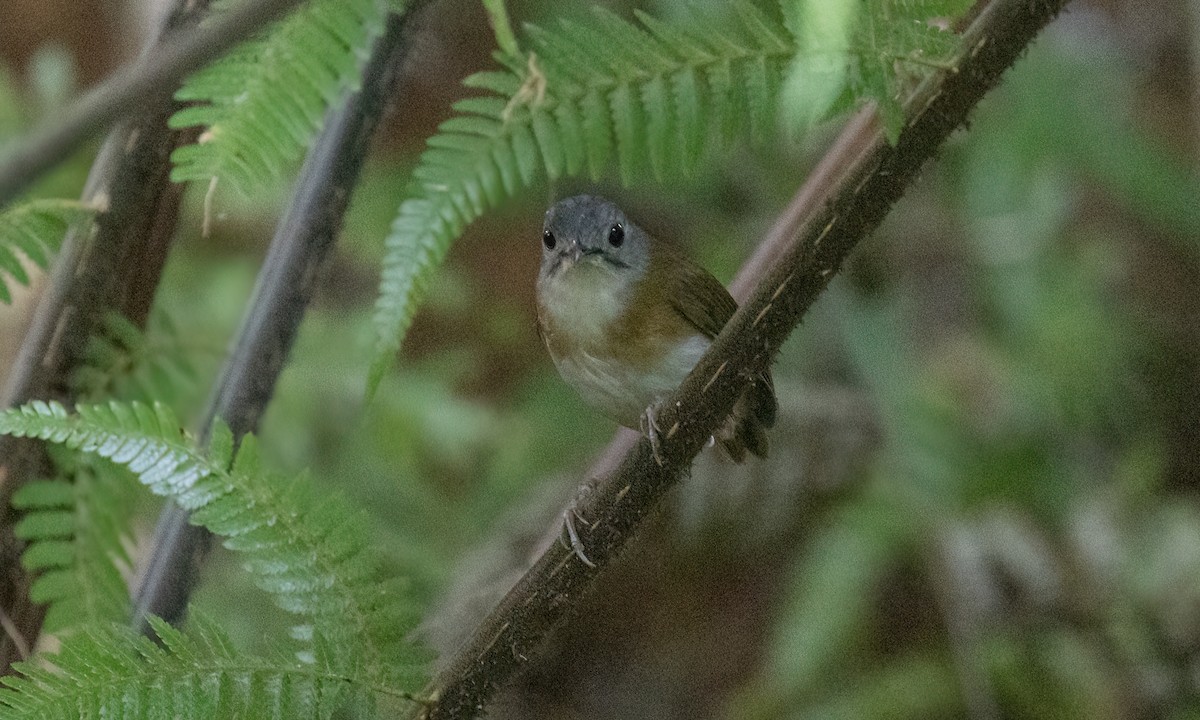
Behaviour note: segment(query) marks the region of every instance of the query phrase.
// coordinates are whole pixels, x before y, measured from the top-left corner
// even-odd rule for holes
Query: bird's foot
[[[651,404],[646,409],[642,419],[642,430],[649,440],[651,445],[652,453],[653,458],[660,467],[664,465],[664,461],[661,454],[661,431],[657,423],[657,410],[655,405]]]
[[[586,555],[583,542],[576,526],[576,521],[582,522],[585,526],[589,525],[588,520],[584,517],[579,508],[581,501],[593,491],[592,481],[588,481],[581,486],[563,513],[563,522],[568,542],[564,542],[561,533],[559,540],[562,545],[573,552],[580,561],[590,568],[598,567]]]

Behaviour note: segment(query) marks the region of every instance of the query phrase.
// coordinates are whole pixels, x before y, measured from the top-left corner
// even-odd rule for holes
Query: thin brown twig
[[[856,244],[876,227],[925,164],[1039,32],[1061,9],[1067,0],[996,0],[985,5],[964,33],[950,70],[931,75],[905,103],[906,124],[895,145],[889,145],[877,122],[861,114],[844,133],[825,169],[828,186],[805,185],[737,283],[739,293],[752,286],[745,302],[677,392],[664,405],[657,418],[664,428],[679,424],[679,432],[660,444],[661,464],[654,459],[647,441],[638,442],[612,473],[605,473],[577,509],[587,519],[586,552],[597,568],[589,568],[569,549],[553,543],[486,619],[433,682],[428,693],[434,703],[417,714],[427,720],[463,719],[483,713],[494,695],[535,657],[548,634],[558,627],[680,477],[743,392],[748,379],[761,372],[835,274]],[[616,455],[628,441],[618,437],[605,453]]]
[[[64,160],[84,142],[102,132],[123,116],[139,111],[148,100],[164,93],[172,92],[182,79],[254,33],[298,4],[301,0],[246,0],[211,23],[182,34],[171,41],[157,46],[138,60],[122,69],[80,99],[58,119],[26,138],[17,141],[15,148],[0,158],[0,208],[4,207],[45,172]]]

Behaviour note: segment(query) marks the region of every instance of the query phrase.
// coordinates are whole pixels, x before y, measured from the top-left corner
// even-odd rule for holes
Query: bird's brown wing
[[[715,338],[736,311],[738,306],[725,287],[708,272],[678,252],[667,252],[665,259],[676,263],[680,271],[670,275],[678,279],[673,291],[668,294],[674,308],[685,320],[709,338]],[[760,457],[767,457],[768,445],[765,429],[771,427],[776,420],[777,406],[770,370],[766,369],[757,376],[735,406],[730,417],[716,435],[723,449],[735,462],[741,462],[747,450]]]
[[[675,278],[675,286],[667,295],[674,309],[690,324],[710,339],[715,338],[737,309],[736,303],[723,285],[705,269],[697,265],[681,253],[676,251],[667,253],[664,261],[675,263],[678,270],[669,276]]]

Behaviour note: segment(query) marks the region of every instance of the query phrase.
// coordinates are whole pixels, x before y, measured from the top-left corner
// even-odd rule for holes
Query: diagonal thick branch
[[[138,61],[124,68],[76,102],[63,116],[27,138],[17,141],[17,146],[0,157],[0,208],[4,207],[44,173],[65,159],[84,142],[101,132],[123,116],[136,112],[154,97],[173,91],[184,77],[220,55],[296,5],[301,0],[245,0],[207,25],[190,30],[144,54]]]
[[[860,240],[876,228],[928,160],[1015,61],[1042,28],[1057,15],[1067,0],[997,0],[980,4],[949,67],[924,82],[905,103],[906,124],[896,144],[889,145],[871,110],[859,113],[818,170],[825,184],[810,183],[802,188],[738,280],[736,291],[752,286],[747,299],[688,378],[660,412],[662,465],[654,461],[648,441],[639,441],[612,472],[605,474],[579,507],[588,557],[598,567],[590,568],[565,547],[554,543],[491,613],[428,689],[430,704],[418,712],[422,719],[444,720],[474,717],[484,712],[497,689],[511,681],[600,576],[684,472],[735,403],[747,381],[768,364]],[[607,454],[615,457],[622,447],[618,439]]]

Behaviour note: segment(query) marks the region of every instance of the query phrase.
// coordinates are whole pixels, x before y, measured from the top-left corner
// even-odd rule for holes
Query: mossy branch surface
[[[544,639],[564,620],[680,477],[733,406],[748,380],[768,364],[860,240],[871,232],[952,132],[965,123],[972,108],[995,85],[1042,28],[1060,12],[1067,0],[998,0],[983,4],[962,36],[960,46],[948,68],[923,83],[904,105],[906,122],[895,144],[889,144],[878,121],[854,130],[858,141],[839,143],[830,183],[802,213],[789,208],[784,224],[770,235],[777,244],[756,256],[778,258],[774,263],[763,263],[748,298],[688,378],[660,411],[662,465],[654,460],[649,443],[642,439],[578,506],[586,551],[595,568],[587,566],[570,550],[556,543],[543,555],[480,626],[428,689],[433,702],[418,714],[427,720],[475,717],[485,710],[497,690],[507,684],[537,653]]]

